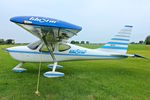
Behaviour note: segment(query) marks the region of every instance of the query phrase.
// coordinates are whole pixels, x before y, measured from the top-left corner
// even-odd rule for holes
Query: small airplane
[[[59,65],[58,64],[59,61],[82,60],[103,59],[121,59],[131,57],[136,57],[145,58],[141,56],[136,54],[126,54],[127,52],[128,46],[130,39],[132,26],[128,25],[125,25],[123,29],[113,37],[111,38],[109,42],[102,46],[97,49],[90,49],[71,44],[67,42],[67,40],[75,35],[77,35],[78,32],[82,30],[82,28],[81,27],[70,23],[55,19],[45,17],[31,16],[18,16],[10,19],[11,22],[13,22],[35,36],[39,38],[39,41],[37,41],[26,46],[21,46],[11,47],[6,49],[12,57],[16,60],[20,62],[17,66],[13,68],[14,73],[15,72],[23,72],[27,69],[20,67],[24,64],[22,63],[31,62],[54,62],[54,64],[50,64],[47,66],[53,70],[51,71],[46,72],[45,71],[44,76],[48,78],[56,77],[60,77],[64,76],[64,73],[55,71],[56,69],[63,68],[63,66]]]

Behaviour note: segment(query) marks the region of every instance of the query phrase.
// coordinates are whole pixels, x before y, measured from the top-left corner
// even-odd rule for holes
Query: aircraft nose
[[[3,50],[8,52],[8,49],[7,48],[3,48]]]
[[[11,49],[14,47],[9,47],[11,48],[4,48],[3,50],[8,52],[14,49]]]

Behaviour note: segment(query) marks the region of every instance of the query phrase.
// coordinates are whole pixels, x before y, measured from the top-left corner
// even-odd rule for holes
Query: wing
[[[32,16],[22,16],[18,17],[14,17],[9,20],[15,23],[31,33],[32,34],[34,35],[43,41],[45,45],[46,45],[49,52],[52,58],[55,63],[54,63],[56,66],[57,62],[57,61],[53,53],[55,45],[58,42],[62,42],[60,41],[67,40],[69,38],[70,38],[80,31],[81,31],[82,28],[79,26],[74,25],[66,22],[55,19],[49,18],[40,17]],[[54,69],[55,71],[55,68]]]
[[[9,20],[11,21],[22,27],[22,28],[26,30],[35,36],[42,40],[43,37],[45,37],[47,42],[54,43],[69,39],[70,38],[77,34],[78,32],[82,30],[83,29],[79,26],[74,25],[60,20],[49,18],[42,17],[30,16],[22,16],[18,17],[14,17]]]

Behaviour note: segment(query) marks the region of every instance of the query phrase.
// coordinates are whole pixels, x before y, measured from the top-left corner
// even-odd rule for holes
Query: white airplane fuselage
[[[119,53],[109,52],[99,49],[89,49],[82,47],[74,45],[69,43],[64,43],[70,46],[70,49],[69,49],[65,51],[60,52],[60,51],[56,49],[54,50],[54,54],[56,58],[57,61],[62,61],[77,60],[81,60],[104,59],[113,59],[128,58],[125,56],[119,56]],[[8,48],[7,49],[7,50],[12,57],[13,58],[18,61],[23,62],[53,62],[53,60],[50,55],[49,52],[41,52],[40,49],[42,47],[42,43],[37,49],[33,50],[28,47],[29,46],[19,46]]]

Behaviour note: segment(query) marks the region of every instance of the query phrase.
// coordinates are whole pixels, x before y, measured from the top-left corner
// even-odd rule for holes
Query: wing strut
[[[45,43],[46,46],[54,62],[53,71],[54,72],[56,68],[57,64],[57,62],[56,58],[53,53],[54,50],[52,42],[50,45],[49,45],[46,40],[46,36],[45,34],[42,38],[44,43]]]

